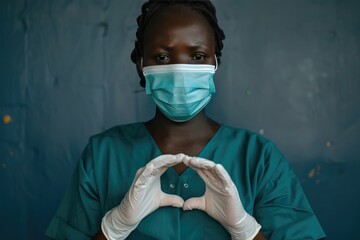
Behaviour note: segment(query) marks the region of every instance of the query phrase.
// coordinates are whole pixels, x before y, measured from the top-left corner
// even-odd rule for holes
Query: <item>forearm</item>
[[[104,234],[103,235],[101,228],[100,231],[91,239],[94,240],[107,240],[107,239]]]
[[[257,235],[255,236],[253,240],[266,240],[266,239],[263,234],[259,231]]]

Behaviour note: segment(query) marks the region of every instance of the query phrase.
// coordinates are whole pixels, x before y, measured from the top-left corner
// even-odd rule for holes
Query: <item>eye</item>
[[[191,58],[191,60],[194,62],[205,62],[206,60],[206,56],[204,54],[200,53],[198,53],[194,54]]]
[[[164,64],[169,62],[170,61],[170,57],[168,55],[164,54],[159,54],[161,55],[156,56],[156,60],[159,64],[160,63]]]

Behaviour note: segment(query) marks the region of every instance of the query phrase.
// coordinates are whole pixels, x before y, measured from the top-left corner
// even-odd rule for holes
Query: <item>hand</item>
[[[125,239],[137,226],[143,218],[157,209],[164,206],[182,207],[184,202],[182,198],[176,195],[165,194],[161,189],[160,176],[170,167],[182,162],[185,155],[183,154],[179,154],[177,155],[162,155],[149,162],[145,167],[138,170],[136,174],[133,182],[129,190],[120,204],[120,205],[114,208],[105,215],[102,221],[101,227],[103,232],[107,239],[115,240]]]
[[[220,222],[228,231],[231,235],[232,239],[243,240],[253,239],[256,235],[261,227],[252,216],[249,215],[244,209],[242,204],[236,187],[228,174],[222,165],[213,162],[202,158],[194,157],[189,157],[185,156],[184,163],[194,169],[204,181],[206,185],[206,188],[204,196],[200,197],[191,198],[185,201],[183,208],[185,210],[199,209],[205,211],[210,216]]]

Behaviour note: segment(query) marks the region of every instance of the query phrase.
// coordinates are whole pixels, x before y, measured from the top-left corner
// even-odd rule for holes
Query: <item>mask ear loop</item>
[[[215,71],[214,69],[215,73],[218,68],[218,64],[217,57],[215,54]]]

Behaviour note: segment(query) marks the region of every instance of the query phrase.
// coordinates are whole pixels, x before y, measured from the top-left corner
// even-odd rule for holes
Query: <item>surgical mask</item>
[[[146,82],[146,94],[151,95],[155,103],[165,116],[171,120],[177,122],[184,122],[189,120],[196,116],[209,102],[212,96],[215,92],[215,87],[213,77],[216,70],[216,67],[212,65],[202,64],[170,64],[168,65],[158,65],[143,67],[143,72]]]

